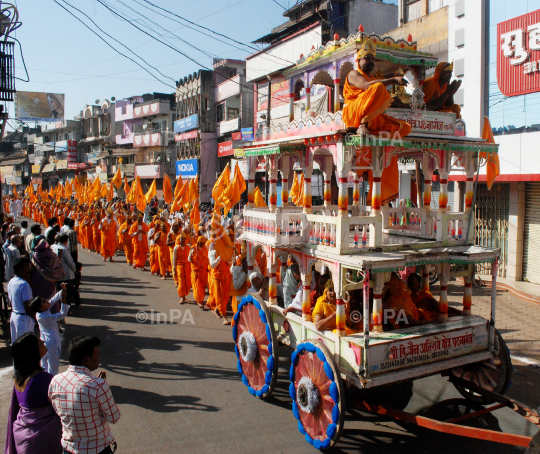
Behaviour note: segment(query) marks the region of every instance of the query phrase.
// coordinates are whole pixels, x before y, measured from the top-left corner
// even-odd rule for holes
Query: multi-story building
[[[454,75],[463,82],[453,99],[460,107],[469,137],[481,135],[485,115],[489,117],[499,149],[500,175],[491,189],[487,188],[485,166],[481,167],[476,198],[476,240],[478,244],[501,248],[500,274],[507,278],[540,283],[540,255],[536,246],[540,241],[540,229],[536,228],[540,214],[540,169],[537,164],[536,148],[540,138],[540,112],[536,106],[540,88],[540,75],[538,71],[540,56],[535,38],[540,20],[540,2],[518,2],[507,0],[478,0],[473,2],[462,0],[400,0],[400,19],[403,26],[391,32],[403,36],[410,33],[417,42],[420,50],[426,50],[438,56],[440,61],[454,62]],[[454,180],[454,204],[458,212],[463,205],[465,174],[452,176],[449,180]]]
[[[35,156],[39,155],[37,149],[42,149],[41,162],[42,166],[33,167],[38,173],[45,174],[48,179],[52,181],[56,179],[64,184],[68,179],[72,180],[79,170],[86,169],[82,148],[78,152],[78,147],[81,137],[81,122],[74,120],[65,120],[45,124],[41,126],[41,138],[44,143],[37,146],[35,152]],[[37,164],[34,157],[33,165]]]
[[[194,178],[199,175],[200,202],[209,202],[211,198],[211,192],[215,182],[218,169],[216,130],[215,96],[214,73],[208,70],[201,70],[177,81],[176,99],[177,107],[177,119],[174,124],[175,139],[177,146],[176,177],[181,173],[183,178]]]
[[[137,151],[135,155],[135,176],[139,176],[145,188],[156,178],[158,196],[162,190],[163,178],[165,174],[174,174],[175,151],[174,134],[174,120],[176,116],[175,94],[154,93],[142,95],[143,101],[133,103],[133,146]]]
[[[223,170],[234,155],[235,143],[243,142],[242,131],[245,138],[253,136],[253,86],[246,84],[246,62],[241,60],[222,59],[224,60],[214,60],[215,94],[214,93],[216,116],[216,134],[218,145],[219,171]]]
[[[95,166],[95,172],[88,172],[92,178],[98,177],[103,181],[107,180],[108,174],[108,163],[106,158],[109,154],[105,148],[115,143],[116,130],[115,115],[115,104],[108,100],[105,100],[98,106],[99,100],[97,100],[95,105],[86,105],[81,112],[75,119],[81,121],[81,136],[80,145],[86,157],[85,161]]]

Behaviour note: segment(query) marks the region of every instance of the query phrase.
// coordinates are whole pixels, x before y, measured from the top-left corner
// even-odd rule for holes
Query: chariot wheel
[[[504,340],[497,329],[495,332],[495,350],[497,354],[494,358],[484,361],[463,366],[450,370],[450,374],[473,383],[479,387],[498,394],[504,394],[508,389],[510,385],[511,376],[513,369],[509,350]],[[493,399],[481,395],[454,383],[457,390],[463,397],[476,403],[485,405],[493,403]]]
[[[318,340],[310,339],[299,344],[291,357],[290,381],[289,392],[292,399],[293,414],[298,421],[298,428],[308,442],[318,449],[327,449],[332,447],[340,438],[344,423],[345,404],[344,399],[344,386],[337,366],[332,355],[324,344]]]
[[[232,331],[235,344],[235,352],[238,359],[237,366],[243,383],[247,386],[250,393],[259,398],[265,398],[271,395],[277,380],[278,370],[277,338],[270,313],[264,301],[252,295],[249,295],[243,298],[234,317],[235,324]]]

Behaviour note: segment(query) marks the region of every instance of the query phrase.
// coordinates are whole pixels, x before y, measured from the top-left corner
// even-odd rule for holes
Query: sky
[[[206,30],[197,31],[187,28],[182,20],[163,11],[159,14],[151,12],[147,7],[154,9],[147,1],[240,42],[256,47],[251,42],[269,32],[274,27],[284,22],[283,11],[294,4],[295,0],[56,0],[79,17],[100,35],[122,52],[148,68],[141,60],[98,30],[85,16],[69,7],[68,3],[86,13],[98,26],[162,72],[163,76],[154,70],[150,69],[161,81],[157,80],[134,63],[118,54],[53,0],[10,0],[17,6],[22,26],[13,34],[21,43],[30,82],[16,81],[16,91],[65,93],[65,118],[70,119],[79,114],[84,105],[113,97],[117,99],[154,92],[173,93],[176,81],[205,66],[212,68],[212,57],[242,59],[256,51],[229,41]],[[109,11],[104,4],[120,13],[128,14],[135,25],[170,45],[173,49],[152,39]],[[17,44],[15,57],[17,77],[27,80]],[[14,117],[13,103],[8,103],[10,118]],[[11,119],[6,130],[14,129],[15,121]],[[216,41],[213,36],[231,44]],[[197,62],[190,61],[183,53]],[[169,33],[158,27],[165,27]]]

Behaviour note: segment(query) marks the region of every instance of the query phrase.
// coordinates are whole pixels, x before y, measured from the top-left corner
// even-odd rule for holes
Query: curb
[[[532,303],[540,305],[540,297],[539,297],[523,292],[508,284],[497,282],[496,287],[497,289],[504,290],[508,291],[525,300]],[[491,280],[486,280],[479,276],[483,284],[487,287],[492,287],[492,283]],[[459,277],[455,279],[462,284],[464,282],[463,278]]]

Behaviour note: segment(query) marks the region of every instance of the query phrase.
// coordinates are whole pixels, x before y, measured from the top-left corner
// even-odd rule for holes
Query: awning
[[[305,152],[305,145],[301,144],[294,144],[292,145],[271,145],[259,147],[251,148],[245,148],[245,156],[254,156],[269,155],[290,153]]]
[[[68,161],[66,160],[58,160],[57,163],[56,169],[59,170],[63,170],[68,168]]]
[[[56,167],[56,163],[51,163],[53,164],[48,164],[43,167],[42,173],[54,172]]]
[[[88,161],[89,163],[93,164],[97,163],[98,160],[102,159],[102,157],[95,157],[93,158],[89,158]]]
[[[18,165],[22,164],[28,160],[26,157],[24,158],[17,159],[2,161],[0,162],[0,166],[14,165]]]
[[[118,149],[112,149],[112,154],[108,157],[115,158],[113,157],[131,156],[136,154],[139,150],[133,149],[124,149],[120,148]]]

